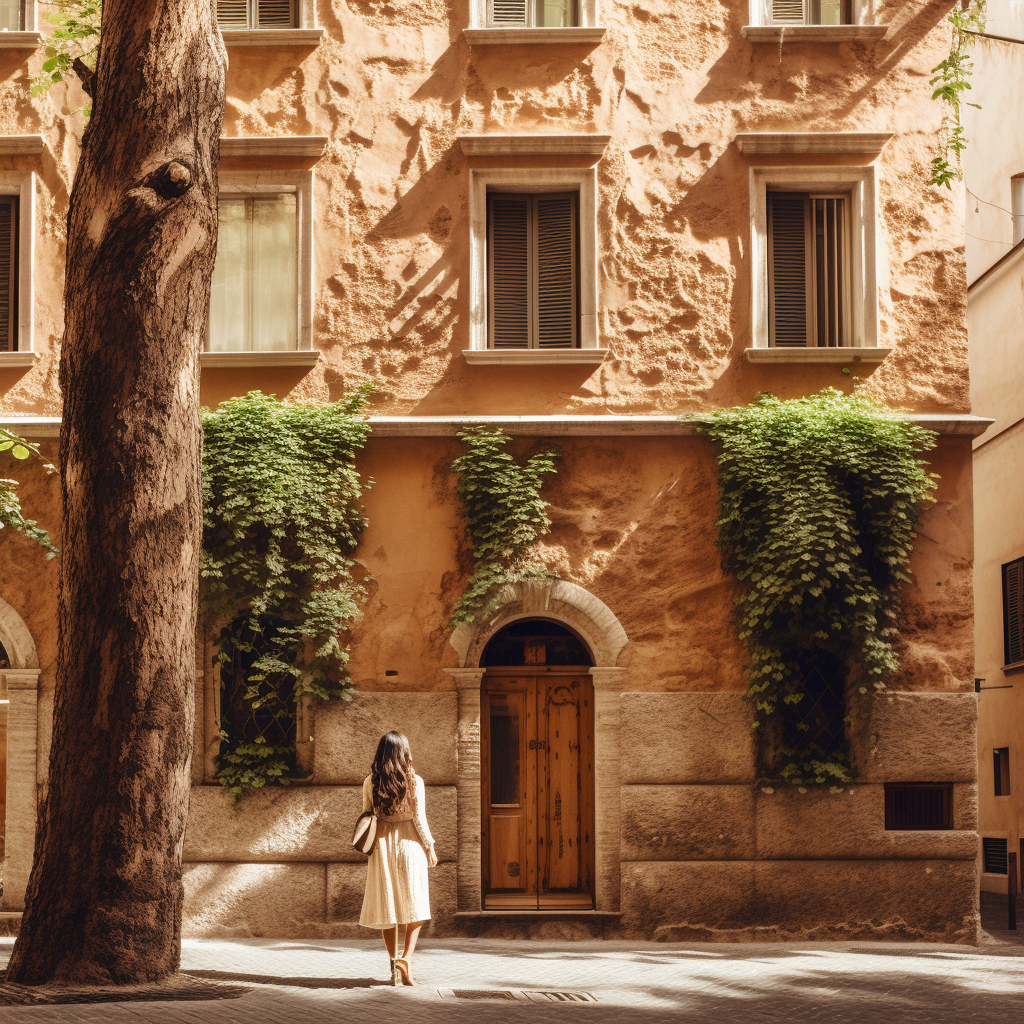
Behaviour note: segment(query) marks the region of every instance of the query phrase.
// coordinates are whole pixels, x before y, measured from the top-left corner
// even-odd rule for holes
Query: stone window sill
[[[226,47],[244,46],[249,47],[318,47],[324,34],[324,29],[320,27],[308,29],[301,28],[283,29],[235,29],[221,30]]]
[[[507,349],[463,350],[468,365],[526,365],[585,364],[596,365],[602,363],[610,350],[603,348],[583,348],[579,349]]]
[[[41,358],[39,352],[27,351],[15,351],[13,352],[0,352],[0,369],[11,368],[25,368],[34,366]]]
[[[1018,662],[1002,666],[1003,673],[1007,675],[1014,674],[1020,672],[1024,672],[1024,662]]]
[[[576,45],[597,45],[602,41],[606,33],[605,27],[527,28],[491,27],[463,28],[463,35],[469,46],[494,45],[526,45],[549,44]]]
[[[844,43],[849,42],[872,43],[880,41],[887,33],[889,27],[884,25],[872,26],[857,25],[837,26],[806,25],[802,26],[770,26],[748,25],[741,29],[743,37],[752,43],[768,43],[777,45],[781,42],[806,43]]]
[[[201,356],[201,366],[205,369],[215,369],[260,368],[270,369],[292,367],[304,367],[311,370],[318,362],[320,354],[318,350],[293,351],[239,352],[203,352]]]
[[[821,364],[844,365],[852,363],[881,363],[890,353],[892,349],[877,347],[873,348],[852,346],[837,348],[746,348],[746,357],[751,363],[780,365],[797,364]]]
[[[5,31],[0,33],[0,49],[26,49],[33,50],[39,47],[43,41],[41,33],[34,31]]]

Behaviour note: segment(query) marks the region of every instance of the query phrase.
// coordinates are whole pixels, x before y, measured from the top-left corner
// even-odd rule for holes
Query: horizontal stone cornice
[[[38,134],[27,134],[25,135],[0,135],[0,156],[16,156],[39,155],[44,151],[44,144],[43,137]]]
[[[753,132],[736,134],[737,149],[745,155],[823,155],[856,154],[877,156],[893,136],[888,132]]]
[[[220,141],[220,155],[222,159],[241,158],[288,158],[319,159],[323,154],[328,141],[327,136],[248,136],[246,137],[222,137]]]
[[[458,141],[466,157],[515,156],[601,156],[611,139],[610,135],[586,133],[558,134],[539,133],[535,134],[492,134],[459,136]]]

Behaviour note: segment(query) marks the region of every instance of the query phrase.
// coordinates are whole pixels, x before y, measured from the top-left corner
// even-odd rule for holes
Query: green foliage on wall
[[[741,636],[750,655],[748,699],[754,706],[763,756],[768,737],[800,736],[813,695],[808,689],[814,666],[825,661],[838,665],[841,691],[880,689],[899,666],[894,644],[903,585],[915,537],[914,527],[936,484],[920,455],[933,447],[935,434],[911,422],[896,418],[866,398],[829,389],[813,397],[783,401],[765,394],[749,406],[719,412],[702,420],[702,429],[719,443],[720,516],[717,524],[724,568],[744,584],[737,602]],[[831,748],[782,741],[769,764],[762,755],[761,781],[806,785],[848,783],[854,775],[844,744]]]
[[[452,462],[452,471],[458,475],[457,492],[473,550],[474,569],[466,589],[453,608],[450,623],[471,622],[493,609],[495,596],[502,586],[523,581],[542,581],[554,575],[530,554],[532,545],[549,531],[551,522],[547,512],[548,503],[540,496],[545,476],[556,472],[555,462],[560,455],[556,448],[545,449],[520,464],[507,449],[510,439],[501,429],[480,426],[461,431],[458,436],[467,449]]]
[[[56,556],[59,552],[52,542],[47,531],[39,526],[36,521],[25,518],[16,489],[19,485],[16,479],[0,479],[0,528],[9,527],[34,541],[46,550],[48,559]],[[5,452],[18,461],[24,461],[33,457],[42,459],[38,446],[29,442],[7,429],[0,428],[0,452]],[[47,472],[54,472],[55,468],[50,463],[45,465]]]
[[[965,95],[971,88],[970,79],[973,73],[973,62],[968,51],[975,34],[985,31],[987,12],[987,0],[969,0],[964,9],[958,4],[949,15],[948,20],[952,27],[952,42],[949,55],[932,70],[933,99],[941,102],[948,107],[941,126],[941,152],[932,160],[930,182],[935,185],[950,188],[952,181],[963,179],[961,159],[968,142],[962,122],[962,108],[965,104],[980,109],[979,104],[967,103]]]
[[[92,79],[96,69],[101,26],[102,0],[54,0],[57,10],[46,16],[54,28],[45,45],[45,59],[39,74],[31,79],[31,95],[35,97],[47,92],[55,84],[61,82],[70,75],[76,75],[90,94]],[[91,114],[91,105],[84,108],[86,118]]]
[[[226,665],[236,648],[253,655],[245,666],[246,701],[251,709],[274,712],[274,703],[351,699],[352,684],[347,674],[347,629],[358,613],[357,601],[363,588],[350,559],[366,526],[361,501],[365,486],[354,465],[371,427],[363,414],[365,390],[342,402],[325,405],[288,405],[258,391],[223,403],[215,412],[204,411],[202,606],[207,622],[220,630],[218,659]],[[219,780],[237,792],[265,784],[287,784],[280,751],[248,748],[259,744],[223,734]],[[272,637],[253,648],[269,620],[276,624]],[[241,631],[237,625],[240,617],[248,625]]]

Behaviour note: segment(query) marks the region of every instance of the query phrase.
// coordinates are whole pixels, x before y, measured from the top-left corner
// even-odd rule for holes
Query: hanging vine
[[[240,706],[234,708],[236,725],[223,728],[217,779],[236,794],[268,784],[286,785],[295,766],[295,740],[272,726],[291,717],[302,702],[351,699],[352,684],[347,674],[347,629],[358,613],[357,601],[363,589],[350,558],[366,526],[361,501],[366,485],[355,468],[355,457],[371,429],[363,413],[365,390],[342,402],[328,405],[290,405],[256,391],[224,403],[214,412],[204,411],[202,605],[207,624],[220,629],[218,659],[223,671],[242,676],[244,692],[235,680]],[[248,731],[236,727],[239,713],[256,725]]]
[[[932,70],[933,77],[930,82],[934,89],[932,98],[945,104],[947,108],[940,130],[940,153],[932,160],[930,182],[935,185],[950,188],[953,181],[963,180],[962,155],[968,143],[961,117],[963,104],[979,109],[979,104],[966,102],[965,93],[970,90],[974,64],[969,52],[973,35],[984,32],[987,18],[987,0],[963,0],[951,12],[948,19],[952,27],[952,43],[949,55]]]
[[[829,389],[812,397],[783,401],[766,394],[749,406],[722,411],[702,420],[702,429],[719,443],[719,545],[725,570],[735,575],[744,587],[737,604],[741,635],[750,655],[748,701],[753,704],[760,737],[762,786],[780,782],[801,786],[849,783],[853,777],[842,722],[848,692],[882,688],[899,666],[894,644],[902,584],[906,582],[916,523],[936,484],[921,455],[933,447],[935,434],[911,422],[895,418],[866,398]],[[822,742],[823,682],[836,686],[838,731],[835,743]]]
[[[465,591],[456,602],[451,615],[451,623],[470,622],[493,609],[495,596],[502,586],[523,581],[542,581],[553,576],[544,564],[531,556],[531,546],[549,531],[551,522],[547,512],[548,504],[541,495],[545,476],[556,472],[557,448],[550,448],[537,453],[521,464],[506,450],[510,439],[501,429],[475,427],[460,432],[458,436],[467,449],[452,462],[452,471],[458,475],[457,492],[473,550],[474,569]]]
[[[9,527],[37,543],[46,551],[48,560],[60,553],[51,540],[47,531],[39,526],[36,521],[25,518],[19,498],[16,492],[19,482],[14,479],[0,479],[0,528]],[[42,460],[38,446],[24,439],[7,429],[0,427],[0,452],[5,452],[15,459],[22,462],[34,457]],[[43,463],[47,472],[55,472],[55,466]]]

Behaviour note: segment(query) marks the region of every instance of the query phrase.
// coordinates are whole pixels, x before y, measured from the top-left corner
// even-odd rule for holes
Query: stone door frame
[[[31,633],[20,616],[7,602],[0,598],[0,637],[12,667],[3,671],[8,695],[7,746],[7,780],[3,874],[3,895],[0,899],[0,911],[22,911],[34,854],[40,770],[37,761],[39,658]]]
[[[590,672],[594,685],[595,911],[618,912],[620,908],[620,835],[621,831],[620,708],[626,670],[617,664],[629,638],[614,614],[603,602],[581,587],[559,580],[540,584],[523,583],[505,587],[496,597],[497,609],[485,622],[459,624],[449,641],[459,656],[461,667],[445,669],[454,679],[458,693],[457,762],[458,858],[457,863],[457,910],[461,913],[482,913],[481,774],[480,723],[481,690],[486,669],[479,666],[486,644],[500,630],[519,619],[546,619],[568,626],[588,645],[595,663]]]

